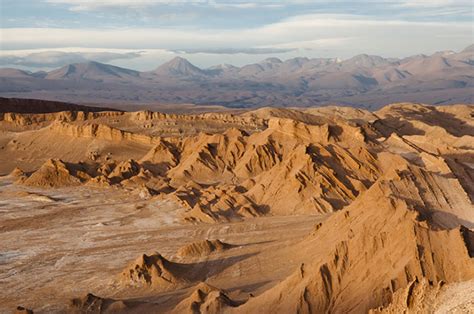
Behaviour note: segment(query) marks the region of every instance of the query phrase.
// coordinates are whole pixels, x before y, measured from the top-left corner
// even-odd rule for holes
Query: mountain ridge
[[[205,75],[205,71],[201,69],[194,65],[186,59],[178,56],[167,62],[161,65],[156,69],[152,73],[159,75],[185,76],[194,76]]]
[[[94,61],[90,61],[83,63],[78,63],[70,64],[48,73],[45,78],[48,79],[89,79],[93,80],[108,79],[118,79],[130,77],[139,77],[139,72],[134,70],[119,67]]]
[[[77,102],[114,102],[139,103],[156,102],[172,104],[186,103],[220,105],[231,107],[296,106],[303,107],[336,103],[371,109],[395,101],[411,101],[431,104],[474,103],[474,51],[468,47],[460,52],[438,52],[429,56],[417,55],[401,59],[387,58],[374,55],[360,54],[346,60],[335,58],[312,58],[298,57],[286,60],[268,58],[259,62],[238,67],[233,65],[214,66],[203,69],[179,56],[150,71],[141,72],[94,61],[67,65],[61,68],[41,74],[8,68],[0,69],[0,96],[32,98]]]

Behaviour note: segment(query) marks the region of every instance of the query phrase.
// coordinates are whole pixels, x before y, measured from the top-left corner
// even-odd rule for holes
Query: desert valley
[[[177,114],[146,111],[129,112],[47,101],[0,98],[0,120],[0,312],[37,313],[337,313],[471,313],[474,306],[474,105],[458,104],[438,107],[414,103],[395,103],[372,112],[351,107],[227,109],[212,113]]]

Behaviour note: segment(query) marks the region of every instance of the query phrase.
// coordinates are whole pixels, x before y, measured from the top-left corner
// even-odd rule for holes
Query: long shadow
[[[239,291],[249,293],[249,292],[254,291],[272,282],[273,281],[268,280],[260,282],[251,284],[249,284],[240,286],[231,288],[226,290],[230,292]]]
[[[468,166],[463,163],[462,159],[467,160],[474,160],[474,154],[467,153],[469,154],[457,155],[446,155],[445,158],[447,164],[454,175],[458,180],[464,190],[470,199],[471,202],[474,203],[474,169]]]
[[[143,261],[147,267],[156,267],[160,277],[163,270],[169,271],[175,277],[183,281],[182,288],[189,287],[199,282],[204,282],[213,277],[221,273],[226,269],[249,258],[258,254],[260,254],[255,252],[236,256],[211,260],[205,260],[197,262],[185,263],[171,261],[163,257],[158,253],[143,256]],[[142,275],[145,281],[151,283],[151,274],[144,271]],[[130,272],[132,273],[140,265],[130,266]]]
[[[457,137],[460,137],[465,135],[474,136],[474,127],[461,120],[451,113],[439,111],[434,107],[424,107],[428,110],[424,112],[397,111],[401,116],[395,116],[389,115],[384,118],[374,122],[374,127],[378,129],[384,136],[388,136],[394,132],[400,135],[424,135],[425,132],[413,126],[413,124],[404,119],[416,120],[420,121],[430,126],[437,126],[445,129],[450,134]],[[474,120],[474,113],[471,113],[471,116]]]
[[[250,253],[221,259],[212,260],[208,260],[200,262],[185,264],[174,264],[179,265],[178,272],[180,267],[186,274],[187,279],[191,281],[204,281],[209,278],[214,276],[222,272],[226,269],[240,262],[253,256],[258,255],[258,253]]]
[[[452,213],[447,212],[440,210],[438,210],[426,201],[430,196],[434,192],[429,191],[425,188],[417,180],[413,180],[414,184],[419,191],[420,195],[425,202],[424,206],[420,206],[415,200],[407,198],[403,198],[408,204],[412,204],[416,209],[419,213],[419,220],[423,221],[427,221],[436,229],[443,230],[447,230],[455,228],[461,226],[468,228],[474,228],[474,222],[463,219]]]
[[[382,119],[377,120],[373,123],[373,127],[374,127],[385,137],[389,137],[393,132],[401,136],[420,135],[425,135],[425,131],[417,128],[410,122],[402,119],[401,117],[388,116]]]
[[[438,111],[436,108],[432,108],[428,107],[429,111],[422,114],[411,115],[413,116],[408,115],[407,118],[419,120],[431,126],[439,126],[445,129],[450,134],[458,137],[466,135],[474,136],[474,127],[459,119],[455,115],[451,113]],[[474,109],[471,114],[471,118],[474,119]]]

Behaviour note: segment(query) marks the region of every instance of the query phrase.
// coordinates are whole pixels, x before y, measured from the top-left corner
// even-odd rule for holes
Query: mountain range
[[[283,61],[277,58],[268,58],[260,62],[239,67],[227,64],[201,69],[183,58],[177,57],[153,70],[141,72],[92,61],[85,63],[70,64],[49,72],[30,72],[12,68],[0,68],[0,97],[34,98],[87,103],[135,103],[139,104],[154,103],[184,103],[225,105],[229,107],[294,106],[306,107],[335,103],[371,109],[396,101],[408,101],[432,104],[473,103],[474,87],[474,44],[459,52],[444,51],[429,55],[417,55],[401,59],[387,58],[373,55],[361,54],[346,60],[335,58],[310,58],[299,57]]]

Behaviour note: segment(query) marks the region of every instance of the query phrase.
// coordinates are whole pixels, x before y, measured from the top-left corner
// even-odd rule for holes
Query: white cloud
[[[192,4],[205,3],[208,1],[202,0],[45,0],[46,3],[54,4],[58,4],[71,5],[70,10],[75,11],[82,11],[95,10],[103,8],[112,7],[117,7],[140,8],[161,4],[171,5],[172,4]]]
[[[359,37],[342,37],[340,38],[330,38],[310,40],[294,41],[288,42],[281,44],[276,44],[269,46],[261,47],[264,48],[285,49],[289,49],[297,47],[301,50],[308,50],[319,49],[322,47],[328,48],[327,47],[341,46],[349,43],[350,42],[355,42]]]
[[[53,50],[49,50],[47,51],[27,51],[22,53],[20,52],[2,52],[0,55],[0,66],[20,66],[38,68],[50,68],[62,66],[66,64],[84,62],[89,61],[108,62],[121,59],[131,59],[140,57],[141,53],[136,51],[126,52],[96,51],[72,51],[72,52]]]
[[[183,54],[194,54],[198,53],[213,54],[218,54],[216,55],[223,54],[229,55],[236,54],[251,54],[256,55],[269,54],[284,53],[293,51],[298,49],[293,46],[283,47],[271,46],[266,47],[262,47],[240,48],[202,48],[198,49],[194,48],[185,48],[172,51],[174,52]]]
[[[326,0],[269,0],[241,1],[229,0],[225,1],[219,0],[42,0],[50,4],[56,4],[69,5],[71,10],[77,11],[96,10],[104,8],[116,7],[139,8],[160,5],[184,5],[195,4],[206,5],[212,7],[256,8],[257,7],[277,7],[307,4],[319,4],[319,5],[339,3],[347,3],[347,0],[334,0],[330,1]],[[352,3],[363,5],[381,4],[386,5],[393,5],[411,8],[431,8],[457,6],[472,7],[472,0],[354,0]]]
[[[2,49],[43,48],[66,47],[70,46],[79,47],[84,43],[89,47],[125,49],[181,49],[193,47],[197,49],[208,48],[246,48],[268,46],[295,42],[347,37],[372,37],[375,43],[377,35],[386,38],[389,33],[393,41],[399,44],[412,39],[428,42],[434,36],[434,32],[439,34],[464,32],[468,38],[472,25],[468,22],[453,22],[449,23],[433,22],[415,22],[399,20],[383,20],[363,18],[359,16],[343,15],[315,14],[294,17],[275,23],[259,27],[243,29],[223,29],[219,30],[207,29],[178,29],[156,28],[130,29],[126,28],[116,29],[72,29],[50,28],[2,28]]]
[[[46,3],[55,4],[69,5],[71,11],[88,11],[114,7],[116,8],[125,7],[129,9],[138,9],[146,7],[161,5],[203,5],[216,8],[226,8],[249,9],[253,9],[259,7],[271,8],[272,7],[279,7],[292,2],[286,1],[226,1],[204,0],[98,0],[100,1],[92,0],[44,0]]]
[[[451,6],[461,6],[472,7],[472,0],[400,0],[393,3],[406,7],[417,8],[433,8],[442,7],[447,8]]]

